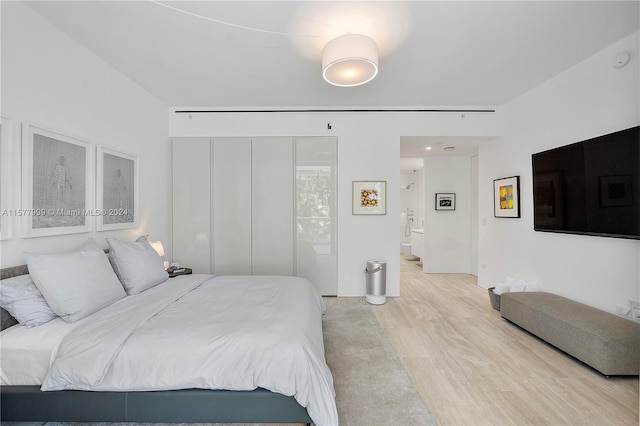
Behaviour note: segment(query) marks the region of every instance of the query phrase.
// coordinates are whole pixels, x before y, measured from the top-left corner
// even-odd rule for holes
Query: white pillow
[[[46,323],[58,316],[51,309],[29,275],[21,275],[0,281],[0,306],[8,311],[20,324],[32,327]]]
[[[112,268],[104,252],[93,239],[90,239],[76,251],[67,253],[45,254],[25,253],[28,268],[33,281],[53,311],[64,320],[69,323],[77,321],[127,296]]]
[[[125,242],[114,239],[106,239],[109,246],[109,259],[120,281],[129,295],[136,294],[155,286],[168,280],[168,275],[164,268],[163,260],[148,242],[145,235],[139,238],[134,242]]]

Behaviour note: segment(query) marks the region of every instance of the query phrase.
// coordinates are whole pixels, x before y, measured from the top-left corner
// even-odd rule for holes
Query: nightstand
[[[169,278],[172,278],[181,275],[187,275],[192,274],[192,269],[188,268],[179,268],[174,271],[169,273]]]

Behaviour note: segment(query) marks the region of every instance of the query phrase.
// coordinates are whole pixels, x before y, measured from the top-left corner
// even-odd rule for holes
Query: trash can
[[[489,287],[488,290],[490,301],[492,306],[494,310],[500,311],[501,309],[501,295],[499,294],[494,293],[494,291],[495,287]]]
[[[384,304],[386,300],[386,262],[379,260],[369,260],[365,269],[366,279],[366,300],[368,303],[377,305]]]

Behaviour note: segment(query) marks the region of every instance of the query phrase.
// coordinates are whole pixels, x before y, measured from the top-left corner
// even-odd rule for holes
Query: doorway
[[[425,273],[466,273],[478,276],[478,146],[490,137],[459,137],[413,136],[400,138],[400,229],[401,253],[406,253],[407,244],[411,246],[411,253],[419,255]],[[455,207],[450,209],[438,209],[433,207],[437,193],[453,194],[455,201]],[[418,207],[412,207],[415,199],[418,199]],[[422,235],[416,235],[418,230],[423,230]]]
[[[416,247],[416,233],[423,233],[422,229],[424,225],[424,216],[423,212],[424,202],[423,179],[423,162],[422,158],[401,158],[400,183],[400,207],[399,230],[400,240],[401,244],[400,249],[400,253],[404,259],[418,261],[423,247]]]

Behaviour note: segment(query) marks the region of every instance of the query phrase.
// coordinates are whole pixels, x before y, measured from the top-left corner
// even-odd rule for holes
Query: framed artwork
[[[513,176],[494,180],[494,217],[516,218],[520,217],[519,179],[519,176]]]
[[[22,183],[23,201],[21,209],[23,237],[33,237],[88,232],[92,229],[93,216],[91,195],[92,177],[92,157],[91,144],[82,140],[38,127],[28,123],[23,123],[22,170]]]
[[[12,147],[13,143],[11,135],[12,125],[11,120],[4,116],[0,116],[0,210],[0,240],[7,240],[12,238],[12,230],[13,222],[12,217],[16,216],[15,212],[12,208]]]
[[[353,199],[353,215],[386,215],[386,181],[353,181],[353,191],[352,195]]]
[[[614,175],[610,176],[599,176],[600,198],[600,207],[610,207],[633,206],[632,186],[632,175]]]
[[[456,198],[455,193],[435,193],[435,210],[440,210],[451,211],[455,210]]]
[[[138,157],[110,149],[99,145],[97,151],[97,213],[97,230],[102,231],[137,227],[138,223]]]

